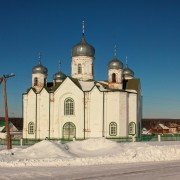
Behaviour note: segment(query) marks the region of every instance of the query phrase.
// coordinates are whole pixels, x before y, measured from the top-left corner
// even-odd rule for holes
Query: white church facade
[[[39,64],[32,69],[32,86],[23,95],[23,139],[43,139],[47,138],[52,139],[65,139],[70,140],[74,138],[77,139],[84,139],[97,137],[114,138],[137,136],[139,135],[141,127],[142,109],[142,99],[140,81],[141,80],[134,77],[134,73],[128,66],[126,60],[126,65],[124,68],[122,62],[117,58],[115,49],[114,57],[108,64],[107,77],[109,78],[105,81],[100,81],[94,80],[94,63],[95,51],[94,47],[88,44],[85,39],[83,30],[81,41],[72,48],[71,77],[66,75],[59,69],[57,73],[53,75],[53,82],[47,82],[48,69],[42,65],[40,56],[39,59]]]

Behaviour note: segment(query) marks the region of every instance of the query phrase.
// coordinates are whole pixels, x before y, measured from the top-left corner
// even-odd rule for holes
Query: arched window
[[[130,122],[129,125],[129,135],[135,135],[136,133],[136,123],[134,122]]]
[[[82,68],[81,64],[78,64],[78,74],[82,74]]]
[[[35,126],[33,122],[30,122],[28,125],[28,133],[30,134],[34,134],[35,128]]]
[[[63,129],[63,139],[71,140],[76,137],[76,127],[72,122],[68,122],[64,124]]]
[[[112,75],[112,82],[114,82],[115,84],[116,80],[116,74],[114,72]]]
[[[34,86],[37,86],[38,84],[38,78],[36,76],[34,79]]]
[[[69,98],[67,98],[66,100],[65,98],[64,105],[64,115],[74,115],[74,103],[73,99]]]
[[[111,122],[109,125],[109,132],[110,136],[116,136],[117,134],[117,124],[115,122]]]

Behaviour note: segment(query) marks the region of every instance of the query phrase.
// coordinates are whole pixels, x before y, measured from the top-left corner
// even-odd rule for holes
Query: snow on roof
[[[89,91],[93,88],[94,84],[95,81],[80,81],[79,79],[79,82],[81,86],[83,91]]]
[[[4,130],[5,126],[1,126],[0,128],[0,132],[2,132]]]
[[[163,129],[170,129],[168,127],[162,124],[159,124],[159,126]]]
[[[100,91],[109,91],[111,90],[107,90],[107,85],[108,87],[107,82],[100,81],[95,84],[98,86],[98,87]]]

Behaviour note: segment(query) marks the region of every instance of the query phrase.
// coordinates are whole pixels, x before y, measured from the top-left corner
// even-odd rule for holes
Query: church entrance
[[[71,140],[76,137],[76,127],[72,122],[68,122],[64,124],[63,129],[63,139],[70,140]]]

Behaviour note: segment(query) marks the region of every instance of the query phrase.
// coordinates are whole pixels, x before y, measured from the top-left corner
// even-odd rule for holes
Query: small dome
[[[49,70],[45,67],[40,63],[32,69],[32,72],[33,74],[40,73],[47,75],[48,71]]]
[[[126,67],[124,69],[123,73],[125,77],[134,77],[134,72],[129,68],[128,68],[127,64]]]
[[[114,58],[114,59],[109,62],[108,65],[108,69],[122,69],[123,67],[123,63],[115,57]]]
[[[66,77],[66,75],[60,71],[58,71],[55,75],[54,73],[53,80],[55,80],[58,81],[56,80],[63,81]]]
[[[94,47],[88,44],[85,39],[83,35],[81,41],[81,42],[75,45],[72,49],[72,57],[79,56],[85,56],[94,57],[95,53],[95,51]]]

